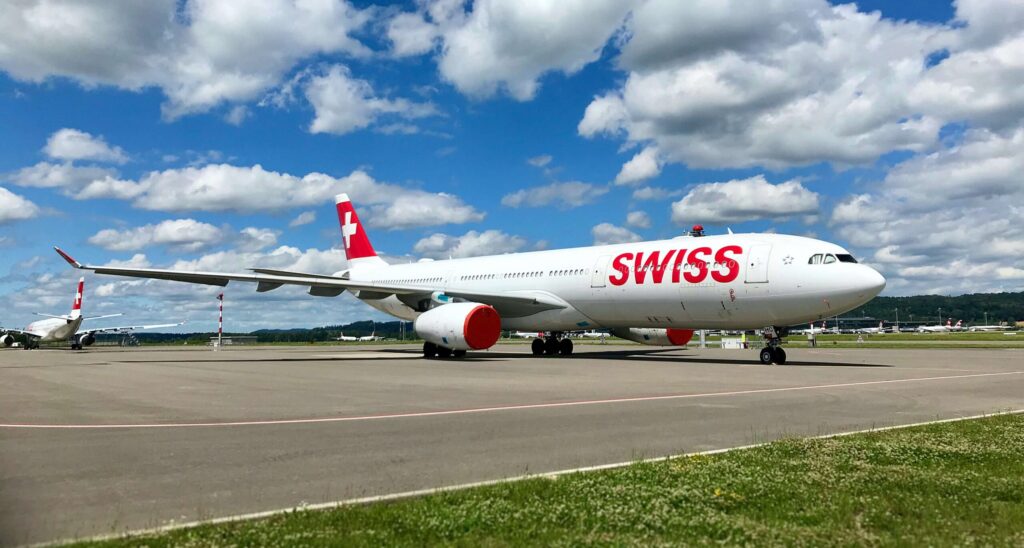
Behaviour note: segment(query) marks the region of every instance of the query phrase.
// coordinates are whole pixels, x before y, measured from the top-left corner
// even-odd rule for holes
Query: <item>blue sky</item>
[[[163,0],[121,9],[105,4],[24,1],[0,12],[0,297],[9,303],[0,325],[23,325],[34,311],[59,312],[70,299],[75,275],[48,248],[59,243],[83,261],[236,270],[260,265],[332,272],[345,267],[330,197],[339,190],[352,193],[379,251],[397,259],[458,256],[672,237],[699,221],[714,231],[777,231],[835,240],[887,274],[889,295],[1020,290],[1024,279],[1024,229],[1020,228],[1024,82],[1017,53],[1024,44],[1024,9],[1014,2],[863,2],[838,6],[815,0],[749,7],[739,2],[519,2],[434,0],[385,6],[336,0],[319,4],[266,0],[249,6],[217,0]],[[211,288],[97,277],[88,280],[87,305],[144,320],[188,318],[197,329],[210,328]],[[228,289],[240,313],[236,328],[331,324],[378,316],[348,297],[318,300],[291,289],[260,296],[240,283]]]

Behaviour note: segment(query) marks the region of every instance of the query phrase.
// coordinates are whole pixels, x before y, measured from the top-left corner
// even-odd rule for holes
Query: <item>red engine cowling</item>
[[[424,312],[414,321],[414,328],[417,334],[426,341],[454,350],[482,350],[493,346],[501,335],[501,318],[493,307],[484,304],[467,302],[446,304]]]
[[[611,329],[612,334],[618,337],[647,345],[662,346],[685,346],[693,337],[694,331],[689,329],[655,328],[634,328],[622,329]]]
[[[14,337],[9,334],[0,335],[0,346],[6,347],[10,347],[15,341]]]

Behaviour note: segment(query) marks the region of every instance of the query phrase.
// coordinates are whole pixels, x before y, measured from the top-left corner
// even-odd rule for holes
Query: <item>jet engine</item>
[[[10,347],[15,341],[14,337],[9,334],[0,335],[0,346],[6,347]]]
[[[96,339],[95,338],[94,334],[90,333],[85,334],[77,336],[77,343],[80,347],[83,346],[88,346],[94,343]]]
[[[499,338],[501,330],[501,319],[494,307],[478,303],[464,302],[441,305],[421,314],[414,322],[414,330],[424,340],[444,348],[455,350],[482,350],[493,346]]]
[[[662,346],[685,346],[692,338],[694,331],[689,329],[655,328],[617,328],[611,330],[612,334],[618,337],[647,345]]]

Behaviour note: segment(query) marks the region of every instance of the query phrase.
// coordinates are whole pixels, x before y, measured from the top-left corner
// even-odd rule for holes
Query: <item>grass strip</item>
[[[752,449],[644,463],[606,471],[571,474],[554,479],[533,479],[388,503],[317,511],[296,511],[264,519],[203,526],[150,535],[79,544],[83,546],[483,546],[672,545],[740,544],[810,546],[887,545],[942,546],[955,545],[1024,546],[1024,414],[1000,416],[824,439],[788,439]]]

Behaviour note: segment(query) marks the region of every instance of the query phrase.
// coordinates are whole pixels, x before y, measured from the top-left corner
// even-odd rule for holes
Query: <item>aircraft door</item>
[[[607,279],[607,271],[608,265],[612,256],[606,255],[598,258],[595,263],[592,269],[591,288],[601,288],[606,287]]]
[[[768,283],[768,261],[770,256],[771,248],[771,244],[759,244],[751,246],[746,258],[746,283]]]

